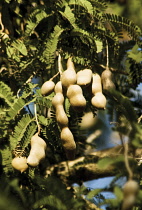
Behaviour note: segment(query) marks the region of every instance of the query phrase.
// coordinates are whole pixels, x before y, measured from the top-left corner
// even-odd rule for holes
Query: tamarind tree
[[[0,209],[21,210],[25,209],[30,210],[62,210],[77,209],[83,210],[100,209],[102,208],[90,201],[94,197],[101,196],[102,204],[107,204],[109,209],[131,209],[140,210],[142,205],[141,167],[142,127],[142,104],[141,95],[136,89],[142,80],[141,28],[127,18],[108,12],[107,8],[108,2],[104,0],[33,0],[0,0],[0,7],[0,90],[0,191],[1,195],[0,204]],[[71,57],[76,73],[84,69],[90,69],[93,74],[101,75],[106,69],[108,74],[102,79],[102,83],[109,80],[107,87],[102,89],[102,93],[107,100],[105,110],[100,110],[91,103],[92,94],[91,85],[87,87],[81,87],[86,103],[85,108],[79,112],[71,106],[71,102],[67,96],[64,88],[64,109],[68,119],[67,126],[74,139],[76,145],[75,160],[68,160],[61,139],[62,126],[58,124],[57,114],[52,104],[55,93],[53,92],[46,96],[41,94],[41,88],[45,81],[53,80],[55,84],[60,80],[63,73],[67,68],[67,61]],[[104,127],[96,120],[99,112],[108,117],[112,130],[118,134],[121,144],[111,149],[100,151],[94,151],[95,147],[94,140],[97,139],[96,135],[90,143],[87,138],[89,132],[87,128],[83,130],[81,126],[86,113],[92,113],[94,122],[93,132],[102,132]],[[25,168],[19,169],[19,164],[17,170],[12,165],[12,160],[17,157],[28,158],[31,148],[31,138],[37,133],[46,143],[45,158],[35,167],[26,164]],[[107,189],[96,189],[89,191],[82,182],[107,176],[114,176],[112,183]],[[138,183],[139,189],[130,188],[130,195],[115,182],[122,177],[127,177],[130,183],[134,181]],[[101,193],[105,191],[114,192],[115,199],[105,199]],[[74,187],[75,182],[78,186]],[[107,136],[104,137],[107,142]],[[91,121],[90,117],[87,121]]]

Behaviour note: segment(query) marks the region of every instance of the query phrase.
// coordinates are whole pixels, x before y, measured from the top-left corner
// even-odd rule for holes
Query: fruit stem
[[[39,136],[40,132],[40,125],[38,121],[37,114],[36,104],[34,104],[34,110],[36,122],[37,124],[38,130],[37,134],[38,133]]]
[[[122,137],[123,136],[119,134],[120,136],[121,142],[123,143],[124,151],[124,156],[125,166],[129,175],[129,179],[130,181],[133,177],[133,173],[130,167],[128,159],[128,142],[124,143],[124,141]]]
[[[58,58],[58,70],[60,74],[61,75],[62,75],[63,67],[62,66],[61,59],[61,55],[59,53]]]
[[[56,77],[58,76],[60,72],[56,72],[58,73],[56,74],[51,78],[50,79],[49,81],[51,81]]]
[[[109,69],[109,54],[108,45],[108,41],[106,39],[106,54],[107,58],[106,69]]]

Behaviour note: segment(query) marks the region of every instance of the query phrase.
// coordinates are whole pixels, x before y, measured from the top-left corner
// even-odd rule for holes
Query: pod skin
[[[76,148],[76,144],[74,140],[73,134],[72,133],[68,127],[64,127],[61,132],[61,138],[62,144],[66,154],[66,156],[68,160],[73,160],[75,157]]]
[[[89,69],[85,69],[83,70],[79,70],[81,71],[77,72],[77,84],[81,86],[86,86],[90,84],[92,80],[92,71]]]
[[[30,153],[27,159],[27,164],[33,167],[34,167],[38,166],[41,160],[45,158],[45,156],[46,144],[44,140],[38,136],[38,133],[36,133],[31,139],[31,148]]]
[[[52,100],[52,104],[56,112],[56,119],[58,123],[61,128],[67,126],[68,126],[68,118],[65,112],[63,105],[64,101],[64,97],[62,93],[58,92],[53,98]]]
[[[15,168],[17,171],[18,169],[21,173],[27,170],[28,168],[27,161],[26,157],[15,157],[12,161],[12,163],[11,163],[14,169]]]
[[[44,96],[48,96],[50,94],[54,91],[55,83],[54,82],[49,80],[50,81],[47,81],[42,85],[41,90],[41,94]]]
[[[77,77],[73,62],[72,61],[70,57],[67,62],[67,70],[64,71],[61,76],[61,82],[64,88],[66,88],[73,84],[75,84],[77,80]]]
[[[80,86],[78,85],[71,85],[67,90],[67,96],[69,99],[71,105],[75,110],[80,112],[83,111],[86,106],[86,99],[84,98],[82,90]]]
[[[100,75],[96,73],[97,74],[93,74],[92,88],[92,94],[94,95],[99,92],[102,92],[102,86],[101,79]]]
[[[95,93],[97,94],[91,99],[91,102],[94,107],[98,109],[105,109],[106,105],[106,98],[100,91],[99,93]]]
[[[131,179],[127,181],[124,186],[123,191],[124,197],[122,205],[122,210],[132,210],[135,203],[136,197],[138,193],[139,189],[139,187],[138,183],[134,180]]]
[[[56,85],[55,84],[54,92],[57,93],[63,93],[63,90],[61,81],[58,81]]]
[[[125,184],[123,190],[124,195],[125,197],[130,195],[131,194],[136,195],[138,193],[139,187],[138,183],[134,180],[128,180]]]
[[[107,69],[103,71],[101,76],[103,88],[103,90],[107,90],[106,91],[110,89],[115,89],[115,85],[112,80],[112,74],[110,70],[108,69]]]

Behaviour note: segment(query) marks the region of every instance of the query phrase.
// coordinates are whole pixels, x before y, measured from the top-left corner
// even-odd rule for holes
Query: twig
[[[62,66],[61,59],[61,55],[59,53],[58,58],[58,70],[60,74],[61,75],[62,75],[63,67]]]
[[[51,81],[56,77],[58,76],[60,72],[56,72],[58,73],[56,74],[51,78],[50,79],[49,81]]]
[[[35,74],[35,72],[33,72],[33,73],[26,81],[23,85],[24,86],[28,83],[30,83]],[[17,92],[17,98],[19,98],[19,92],[21,91],[21,87]]]
[[[1,30],[0,31],[3,32],[4,30],[4,26],[2,22],[2,15],[0,11],[0,20]]]
[[[108,41],[106,39],[106,55],[107,57],[106,68],[109,69],[109,54],[108,45]]]
[[[132,179],[133,177],[133,173],[130,167],[128,159],[128,143],[127,141],[124,145],[124,139],[123,141],[122,135],[119,134],[120,136],[121,141],[124,148],[124,154],[125,166],[127,170],[129,175],[129,179]]]
[[[36,104],[34,102],[34,109],[35,117],[38,129],[38,132],[37,132],[39,136],[40,132],[40,125],[38,121],[37,114]]]
[[[140,123],[142,119],[142,114],[138,119],[138,123]]]

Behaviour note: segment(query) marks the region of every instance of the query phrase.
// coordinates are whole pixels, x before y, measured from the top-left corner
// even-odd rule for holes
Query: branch
[[[118,172],[119,168],[118,170],[113,166],[111,166],[106,169],[102,169],[98,168],[97,162],[99,158],[107,157],[111,157],[113,158],[117,157],[122,154],[124,154],[124,149],[122,145],[120,145],[115,147],[104,150],[94,152],[89,155],[81,157],[78,158],[72,161],[68,161],[68,165],[66,161],[60,163],[49,167],[46,170],[46,176],[48,176],[52,174],[52,173],[55,174],[62,179],[65,183],[70,184],[77,183],[81,184],[83,182],[99,178],[102,178],[110,176],[114,176],[119,173]],[[142,149],[137,149],[136,152],[136,157],[140,157],[142,154]],[[92,164],[90,160],[90,163],[85,162],[87,160],[92,159],[93,156],[93,159]],[[96,159],[96,163],[94,163],[95,162],[94,159]],[[131,157],[130,154],[129,157]]]
[[[110,156],[115,157],[121,154],[123,154],[123,148],[120,144],[119,146],[105,150],[94,152],[86,156],[80,157],[72,161],[68,161],[68,165],[65,161],[55,165],[47,168],[46,172],[46,176],[50,175],[52,173],[56,173],[64,182],[69,184],[78,183],[82,183],[82,182],[95,179],[100,178],[117,175],[118,172],[115,167],[111,166],[104,170],[105,169],[102,169],[98,168],[97,163],[98,159],[104,157]],[[93,160],[96,159],[96,163],[86,163],[84,161],[91,159],[93,156]],[[81,163],[83,164],[78,164]]]

